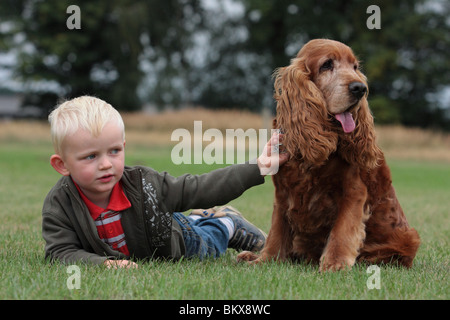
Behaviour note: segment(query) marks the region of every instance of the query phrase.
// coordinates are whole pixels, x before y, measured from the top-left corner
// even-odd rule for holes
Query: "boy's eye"
[[[85,157],[86,160],[91,160],[95,159],[95,154],[92,154]]]
[[[117,154],[120,152],[120,149],[113,149],[112,151],[111,149],[111,154],[114,154],[112,155]]]

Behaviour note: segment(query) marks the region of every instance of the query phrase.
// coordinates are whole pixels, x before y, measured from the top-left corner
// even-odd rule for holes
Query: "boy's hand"
[[[128,260],[105,260],[104,264],[108,269],[115,268],[113,269],[124,268],[138,268],[138,264]]]
[[[277,173],[280,166],[287,162],[289,156],[286,152],[279,153],[279,147],[282,141],[283,135],[277,132],[274,132],[270,140],[266,144],[262,153],[257,160],[258,166],[262,175],[273,175]]]

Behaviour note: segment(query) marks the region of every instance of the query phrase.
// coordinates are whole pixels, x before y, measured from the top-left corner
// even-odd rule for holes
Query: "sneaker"
[[[217,218],[224,217],[227,215],[223,212],[217,212],[216,208],[212,208],[208,209],[195,209],[191,211],[190,215],[198,215],[205,218]]]
[[[267,236],[264,232],[255,226],[245,219],[239,211],[234,208],[230,206],[224,206],[216,209],[214,217],[225,216],[231,218],[235,226],[235,231],[232,237],[229,242],[228,247],[240,251],[244,250],[254,252],[262,250],[264,246]]]

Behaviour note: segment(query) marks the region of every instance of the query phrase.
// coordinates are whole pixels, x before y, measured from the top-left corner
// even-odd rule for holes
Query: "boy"
[[[264,233],[244,219],[240,213],[230,207],[224,207],[218,210],[194,210],[189,217],[179,213],[194,208],[207,208],[225,203],[241,195],[246,189],[264,182],[263,174],[268,174],[271,168],[287,161],[287,155],[271,154],[271,147],[279,142],[279,136],[274,134],[256,164],[244,164],[234,165],[197,176],[186,174],[178,178],[141,166],[129,167],[124,165],[125,134],[123,121],[118,111],[102,100],[92,97],[84,96],[63,103],[52,112],[49,117],[55,154],[51,156],[50,162],[54,169],[63,176],[47,195],[43,207],[42,233],[46,242],[45,251],[46,257],[69,263],[80,261],[95,264],[104,264],[109,267],[137,267],[133,259],[194,257],[218,256],[225,252],[228,246],[237,249],[256,251],[262,249],[265,241]]]

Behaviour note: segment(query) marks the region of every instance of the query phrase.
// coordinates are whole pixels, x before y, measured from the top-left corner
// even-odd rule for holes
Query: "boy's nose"
[[[108,158],[109,157],[102,157],[100,162],[99,163],[99,167],[101,170],[108,169],[112,167],[112,165]]]

